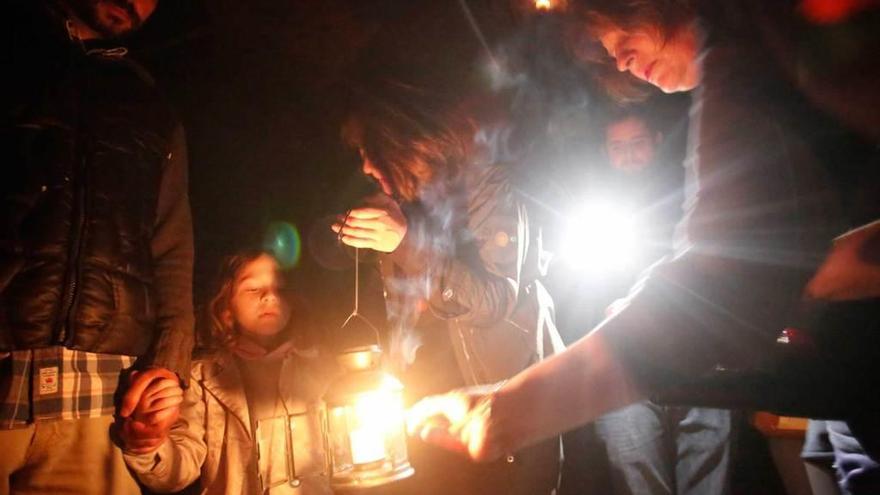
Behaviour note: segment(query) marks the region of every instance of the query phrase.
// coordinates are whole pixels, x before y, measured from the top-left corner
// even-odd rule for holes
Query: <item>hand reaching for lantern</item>
[[[451,451],[467,455],[473,460],[483,462],[496,460],[504,454],[503,443],[500,439],[500,430],[498,421],[492,416],[492,405],[496,396],[485,387],[476,387],[469,389],[458,390],[443,395],[431,396],[421,400],[410,409],[407,416],[407,427],[410,435],[417,436],[426,442]]]
[[[332,225],[331,229],[338,234],[341,241],[347,245],[358,248],[366,248],[388,253],[397,249],[407,232],[407,220],[397,202],[387,195],[381,193],[367,199],[365,206],[352,209],[347,215],[340,215],[337,222]]]

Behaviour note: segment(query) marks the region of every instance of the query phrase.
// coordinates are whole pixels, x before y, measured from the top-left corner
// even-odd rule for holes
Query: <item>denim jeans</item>
[[[868,495],[880,493],[880,463],[870,457],[850,430],[850,426],[846,422],[840,421],[826,421],[825,424],[827,429],[829,440],[833,448],[835,462],[834,465],[842,493],[856,495],[864,494]]]
[[[596,432],[606,446],[614,495],[724,495],[727,490],[730,453],[731,419],[729,410],[659,406],[650,402],[642,402],[605,415],[595,422]]]

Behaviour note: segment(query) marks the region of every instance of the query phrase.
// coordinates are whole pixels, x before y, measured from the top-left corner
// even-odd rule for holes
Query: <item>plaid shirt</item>
[[[115,410],[114,397],[122,371],[132,366],[136,358],[132,356],[93,353],[73,350],[58,346],[46,348],[22,351],[13,351],[4,357],[0,356],[0,368],[5,369],[0,379],[0,390],[3,394],[0,398],[0,429],[20,428],[36,421],[59,420],[100,417],[113,414]]]

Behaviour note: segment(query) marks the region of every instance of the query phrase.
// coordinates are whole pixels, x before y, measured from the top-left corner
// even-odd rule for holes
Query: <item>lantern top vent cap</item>
[[[336,358],[338,363],[347,371],[351,372],[358,371],[364,371],[378,368],[380,363],[382,352],[381,348],[377,345],[362,346],[349,348],[338,354]]]

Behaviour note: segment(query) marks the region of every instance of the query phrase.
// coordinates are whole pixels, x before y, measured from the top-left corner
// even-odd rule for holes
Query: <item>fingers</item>
[[[168,436],[169,431],[179,415],[179,407],[175,405],[135,419],[130,418],[123,420],[121,434],[126,450],[136,454],[142,454],[151,452],[160,446]]]
[[[179,406],[183,401],[183,393],[179,394],[175,394],[164,397],[160,397],[152,400],[147,404],[143,404],[136,409],[136,413],[139,417],[146,415],[174,406]]]
[[[437,446],[446,450],[464,455],[468,455],[469,451],[465,443],[456,435],[452,434],[448,428],[437,426],[430,426],[420,431],[419,438],[426,443]]]
[[[368,207],[361,207],[350,210],[347,215],[349,218],[366,220],[380,218],[388,215],[388,211],[382,208]]]
[[[372,238],[378,235],[378,230],[375,228],[365,227],[361,227],[350,224],[341,225],[337,223],[332,225],[331,228],[334,232],[355,237],[366,238]]]
[[[155,379],[160,378],[165,378],[178,381],[178,377],[172,372],[164,368],[150,368],[139,372],[133,372],[130,377],[131,382],[121,401],[119,413],[120,417],[129,417],[136,408],[144,392]]]
[[[489,438],[491,408],[489,396],[464,392],[454,392],[439,396],[435,396],[424,399],[412,407],[407,414],[407,426],[409,434],[416,435],[427,443],[455,452],[467,455],[473,460],[480,462],[495,460],[502,455],[496,442]]]
[[[347,227],[351,227],[362,228],[368,230],[380,230],[387,227],[390,219],[387,215],[379,217],[366,219],[350,217],[344,220],[344,225]],[[336,223],[342,225],[342,221]]]
[[[407,414],[407,428],[411,435],[421,434],[422,428],[437,427],[445,422],[450,427],[454,427],[464,421],[470,408],[470,399],[466,396],[455,392],[437,396],[431,396],[423,399],[410,408]]]
[[[376,241],[371,239],[363,239],[361,238],[343,235],[340,239],[340,241],[347,245],[357,248],[362,248],[373,249],[377,247]]]
[[[177,379],[160,378],[153,380],[142,394],[142,401],[150,399],[154,397],[160,397],[177,392],[182,394],[183,391]]]
[[[179,416],[179,406],[170,406],[149,414],[143,420],[149,425],[157,429],[167,431],[176,421]]]

